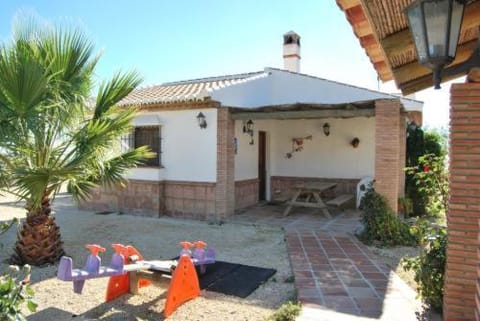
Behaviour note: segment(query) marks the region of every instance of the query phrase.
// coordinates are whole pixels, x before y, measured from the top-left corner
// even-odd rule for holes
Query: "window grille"
[[[153,158],[145,160],[141,166],[150,167],[159,167],[161,163],[161,145],[160,126],[144,126],[140,127],[135,127],[133,131],[126,135],[121,138],[121,145],[122,153],[142,146],[147,146],[153,152],[157,155]]]

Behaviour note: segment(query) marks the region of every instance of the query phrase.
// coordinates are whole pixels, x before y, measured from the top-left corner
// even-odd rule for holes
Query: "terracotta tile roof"
[[[160,85],[156,85],[137,89],[131,93],[120,102],[119,106],[135,106],[168,103],[182,101],[202,100],[207,97],[211,96],[211,93],[216,90],[234,85],[243,83],[260,78],[268,76],[268,72],[262,71],[246,73],[241,74],[204,78],[175,82],[164,83]]]

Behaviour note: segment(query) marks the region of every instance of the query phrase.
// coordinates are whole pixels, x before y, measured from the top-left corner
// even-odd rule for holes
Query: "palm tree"
[[[20,229],[12,258],[13,263],[40,265],[56,262],[64,252],[59,228],[52,214],[51,202],[65,183],[76,200],[86,199],[92,191],[100,185],[126,184],[123,173],[153,155],[145,146],[124,153],[112,146],[118,146],[121,136],[129,131],[135,110],[116,107],[117,103],[140,84],[140,77],[134,72],[116,74],[110,81],[99,84],[95,98],[90,98],[94,85],[94,72],[99,56],[93,56],[93,46],[79,30],[41,26],[34,19],[16,26],[11,42],[1,45],[0,50],[0,191],[9,191],[25,202],[27,216]]]

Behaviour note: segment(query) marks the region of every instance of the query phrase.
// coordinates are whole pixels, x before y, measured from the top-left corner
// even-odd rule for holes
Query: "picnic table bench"
[[[310,183],[294,186],[295,192],[292,197],[287,206],[283,214],[284,216],[288,216],[291,210],[295,206],[315,208],[321,209],[323,213],[327,218],[331,218],[331,216],[327,206],[322,199],[322,192],[335,188],[337,185],[337,183],[329,182],[320,182],[316,183]],[[305,199],[299,198],[303,195],[307,195]]]
[[[331,200],[327,201],[326,204],[331,206],[340,207],[352,200],[354,197],[353,195],[349,194],[343,194],[341,195],[340,195]]]

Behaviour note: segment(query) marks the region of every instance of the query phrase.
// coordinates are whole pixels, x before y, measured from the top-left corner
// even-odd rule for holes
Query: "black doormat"
[[[267,281],[270,277],[276,273],[276,269],[270,269],[245,265],[219,261],[216,262],[207,266],[206,274],[199,275],[200,288],[206,290],[244,298],[249,295],[262,284]]]

